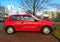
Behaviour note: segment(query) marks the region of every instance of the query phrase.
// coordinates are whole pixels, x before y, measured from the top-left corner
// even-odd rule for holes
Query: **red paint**
[[[4,24],[6,27],[9,26],[13,26],[16,32],[17,31],[40,31],[41,30],[43,26],[47,25],[48,26],[54,26],[54,23],[52,22],[40,20],[36,18],[30,14],[25,14],[23,15],[12,15],[8,17],[4,23]],[[22,21],[22,16],[29,16],[35,19],[36,21],[23,20]],[[20,16],[20,20],[16,21],[17,20],[12,20],[11,22],[10,18],[13,16]]]
[[[50,21],[50,18],[48,17],[44,17],[43,20]]]

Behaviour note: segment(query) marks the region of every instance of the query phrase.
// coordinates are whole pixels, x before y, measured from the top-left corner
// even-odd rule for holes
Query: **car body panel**
[[[8,17],[4,23],[5,28],[6,27],[9,26],[13,26],[16,32],[17,31],[41,31],[42,27],[44,26],[48,26],[52,27],[56,25],[52,22],[40,20],[29,14],[30,15],[26,14],[27,15],[23,14],[25,15],[12,15]],[[35,21],[23,20],[22,21],[22,16],[30,16],[35,19],[37,20]],[[20,16],[20,19],[19,20],[15,20],[11,21],[10,18],[13,16]]]

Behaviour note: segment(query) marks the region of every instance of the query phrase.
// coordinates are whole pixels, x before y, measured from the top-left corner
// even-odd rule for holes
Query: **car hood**
[[[48,24],[55,25],[54,22],[42,20],[38,20],[38,22],[43,22],[41,23]]]

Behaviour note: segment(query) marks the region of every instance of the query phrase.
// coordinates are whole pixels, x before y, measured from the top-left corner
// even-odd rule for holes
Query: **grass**
[[[60,39],[60,24],[56,24],[56,29],[53,33],[56,37]]]
[[[56,29],[57,30],[53,31],[53,33],[56,37],[60,39],[60,22],[56,23],[58,22],[55,22]],[[54,22],[52,18],[50,21]]]

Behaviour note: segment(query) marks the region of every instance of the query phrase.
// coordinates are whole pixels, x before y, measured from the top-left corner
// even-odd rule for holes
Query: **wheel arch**
[[[7,28],[5,30],[9,27],[13,27],[13,28],[15,31],[14,26],[10,25],[9,25],[5,27]]]
[[[41,28],[42,31],[43,27],[49,27],[51,30],[52,32],[52,30],[51,26],[47,25],[43,25]]]

